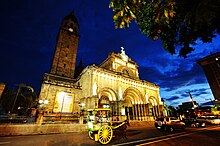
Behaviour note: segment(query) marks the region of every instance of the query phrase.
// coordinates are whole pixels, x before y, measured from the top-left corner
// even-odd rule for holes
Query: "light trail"
[[[147,141],[151,141],[149,142],[147,142],[142,144],[136,145],[139,146],[143,146],[148,145],[154,143],[161,142],[159,141],[164,141],[176,138],[185,136],[194,134],[199,133],[201,132],[210,130],[215,129],[220,129],[219,125],[218,127],[205,128],[194,130],[194,131],[189,133],[187,132],[183,132],[175,134],[168,135],[164,136],[156,137],[146,139],[134,141],[124,143],[112,145],[115,146],[120,146],[132,144],[135,145],[135,143],[139,143]]]
[[[9,144],[11,142],[0,142],[0,145]]]

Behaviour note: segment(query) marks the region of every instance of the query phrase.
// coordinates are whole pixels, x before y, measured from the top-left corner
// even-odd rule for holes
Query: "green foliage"
[[[188,54],[195,50],[190,46],[196,44],[195,41],[200,38],[204,43],[211,42],[213,37],[215,37],[215,34],[220,32],[220,1],[216,0],[209,1],[205,0],[146,0],[111,0],[109,6],[114,12],[113,20],[114,20],[116,28],[128,28],[130,23],[135,20],[138,25],[140,29],[146,36],[156,41],[159,37],[163,44],[163,48],[167,51],[172,54],[176,54],[175,47],[180,46],[182,47],[179,52],[179,56],[186,58]]]
[[[220,105],[215,105],[215,106],[211,108],[212,113],[213,112],[218,111],[220,111]]]
[[[177,115],[177,110],[172,106],[168,106],[168,107],[169,116],[173,116],[176,117]]]

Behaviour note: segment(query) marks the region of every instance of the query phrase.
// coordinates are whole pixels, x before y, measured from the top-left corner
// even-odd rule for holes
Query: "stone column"
[[[134,108],[132,104],[132,120],[134,120]]]
[[[144,106],[144,120],[147,121],[147,108],[145,103]]]
[[[154,116],[158,116],[157,106],[154,106],[155,114]]]
[[[129,107],[126,107],[127,112],[128,116],[128,120],[130,120],[130,118]]]
[[[159,108],[160,105],[157,106],[158,111],[158,115],[159,117],[161,113],[160,112],[160,106]]]
[[[139,120],[139,114],[138,109],[139,111],[138,104],[134,105],[136,106],[136,110],[137,120]]]
[[[142,117],[141,116],[141,106],[142,105],[138,104],[138,112],[140,122]]]
[[[148,105],[150,104],[146,104],[146,110],[148,116],[149,114],[149,106]]]
[[[139,105],[141,106],[141,119],[143,122],[144,118],[143,105],[144,104]]]
[[[133,120],[136,120],[136,113],[135,106],[134,104],[132,108],[133,110]]]
[[[139,121],[141,121],[141,109],[140,104],[136,105],[138,106],[138,109]]]

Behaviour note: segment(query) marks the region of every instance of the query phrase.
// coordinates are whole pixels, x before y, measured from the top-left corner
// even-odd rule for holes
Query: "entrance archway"
[[[149,96],[149,114],[153,116],[158,116],[158,106],[156,105],[158,105],[156,100],[155,97],[151,96],[150,98]]]
[[[144,97],[138,89],[131,87],[127,89],[126,89],[123,95],[125,110],[126,115],[127,119],[132,120],[143,120],[143,118],[146,114],[144,113],[146,113],[145,102]]]
[[[132,99],[131,99],[127,96],[126,98],[125,96],[124,102],[125,114],[127,118],[127,119],[132,120],[134,119],[133,114],[132,107],[133,107],[132,103]]]
[[[110,98],[109,99],[109,101],[117,101],[117,96],[114,90],[110,88],[102,88],[98,93],[98,97],[101,98],[103,96]]]
[[[115,91],[110,88],[105,88],[101,89],[98,93],[99,101],[98,107],[102,107],[103,109],[103,105],[109,105],[109,107],[111,110],[111,115],[112,117],[118,115],[119,115],[118,100],[116,99],[118,99],[116,94]]]

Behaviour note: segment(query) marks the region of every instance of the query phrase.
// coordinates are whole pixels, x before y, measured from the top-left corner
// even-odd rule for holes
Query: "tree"
[[[128,28],[130,23],[135,19],[135,22],[138,24],[141,31],[143,33],[148,37],[156,41],[159,37],[163,44],[163,48],[167,51],[172,54],[176,54],[176,46],[180,46],[179,56],[186,58],[187,54],[191,53],[195,49],[191,46],[196,44],[196,40],[201,39],[204,43],[211,42],[214,37],[220,32],[220,0],[210,0],[212,1],[204,0],[111,0],[109,6],[114,12],[113,20],[114,20],[116,28]]]
[[[168,106],[169,117],[170,116],[172,116],[177,117],[177,109],[176,111],[175,107],[171,106]]]
[[[0,102],[2,107],[6,113],[7,112],[9,111],[13,113],[18,113],[24,115],[26,114],[28,109],[36,104],[37,95],[36,94],[31,86],[28,86],[24,84],[19,84],[18,87],[17,91],[13,91],[8,89],[3,95]]]
[[[1,114],[3,114],[9,111],[10,111],[10,109],[12,106],[13,97],[15,97],[15,93],[8,88],[8,86],[6,86],[6,89],[4,91],[0,100]]]
[[[220,113],[220,105],[215,105],[215,106],[211,108],[211,110],[212,114],[217,115],[219,115]]]

